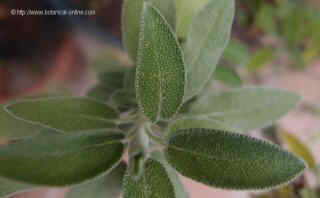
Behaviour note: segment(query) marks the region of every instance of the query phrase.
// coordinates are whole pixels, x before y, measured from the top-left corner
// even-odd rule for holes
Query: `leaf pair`
[[[123,141],[124,137],[121,133],[112,129],[115,125],[113,120],[118,119],[118,114],[111,108],[106,105],[87,98],[74,98],[51,98],[47,99],[27,100],[8,105],[4,110],[9,112],[12,116],[1,114],[7,120],[17,118],[16,122],[33,129],[33,133],[27,136],[14,136],[21,138],[12,140],[8,137],[8,143],[0,146],[0,158],[1,163],[0,170],[0,180],[1,186],[5,189],[0,189],[0,195],[5,196],[19,191],[23,191],[40,186],[63,186],[81,183],[109,171],[115,167],[121,159],[124,149]],[[1,130],[9,129],[14,127],[8,126]]]

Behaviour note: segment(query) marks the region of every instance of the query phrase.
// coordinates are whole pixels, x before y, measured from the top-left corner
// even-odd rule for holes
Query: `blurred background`
[[[272,192],[239,192],[227,191],[209,188],[186,179],[184,180],[191,197],[211,198],[216,197],[231,198],[235,197],[270,198],[320,198],[320,192],[320,48],[320,0],[242,0],[237,2],[237,11],[234,23],[232,38],[212,79],[213,84],[212,89],[221,90],[245,86],[263,86],[287,89],[302,96],[303,100],[297,108],[274,125],[258,131],[251,131],[252,135],[269,140],[281,145],[304,158],[308,162],[310,169],[294,183]],[[0,105],[19,98],[61,95],[87,95],[107,100],[110,95],[110,89],[109,84],[118,82],[119,71],[135,67],[121,46],[121,0],[0,0]],[[177,33],[182,43],[191,19],[205,4],[208,0],[177,0]],[[34,192],[26,193],[13,197],[39,198],[62,197],[69,189],[41,189]],[[29,15],[21,11],[32,10],[73,10],[80,10],[85,13],[74,15]],[[0,123],[7,122],[6,118],[0,115]]]

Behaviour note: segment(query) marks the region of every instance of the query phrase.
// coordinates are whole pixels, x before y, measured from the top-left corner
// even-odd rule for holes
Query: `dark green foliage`
[[[182,190],[176,185],[182,185],[178,183],[178,177],[174,176],[175,172],[168,172],[170,167],[166,168],[162,163],[158,161],[153,159],[149,159],[145,164],[145,168],[143,173],[140,178],[137,179],[128,173],[126,175],[124,178],[124,198],[156,198],[160,197],[171,198],[186,198],[185,194],[181,194],[178,190]]]
[[[207,129],[189,129],[175,132],[169,138],[168,147],[166,151],[166,155],[169,163],[185,176],[205,184],[222,188],[233,189],[262,189],[280,185],[297,177],[305,168],[305,163],[293,155],[285,151],[274,145],[242,135]]]
[[[118,118],[118,113],[110,107],[105,104],[96,101],[88,98],[66,98],[63,97],[59,98],[53,98],[43,99],[27,100],[7,105],[6,109],[12,113],[13,115],[31,123],[42,125],[66,132],[78,131],[82,130],[95,129],[111,128],[115,126],[112,121]]]
[[[111,169],[121,158],[124,147],[121,142],[123,135],[113,132],[107,133],[104,131],[90,131],[67,135],[61,134],[51,130],[43,130],[40,134],[32,138],[28,138],[9,145],[0,147],[0,158],[1,162],[0,171],[0,176],[33,184],[56,186],[63,186],[72,184],[76,184],[95,177],[104,172]]]
[[[125,173],[126,168],[126,164],[122,161],[118,166],[106,174],[90,181],[73,187],[72,188],[67,194],[64,198],[93,198],[91,197],[98,198],[114,198],[119,197],[119,196],[122,191],[122,179]]]
[[[143,11],[144,15],[141,28],[141,36],[136,75],[136,87],[137,97],[142,111],[153,121],[157,121],[161,119],[167,119],[173,116],[177,111],[182,103],[184,94],[185,78],[183,55],[175,36],[168,24],[159,12],[159,11],[148,4],[145,4]]]

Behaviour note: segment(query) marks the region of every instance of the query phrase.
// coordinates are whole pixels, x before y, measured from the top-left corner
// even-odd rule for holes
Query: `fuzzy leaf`
[[[127,173],[124,179],[124,193],[123,198],[156,198],[160,197],[173,198],[184,198],[182,197],[178,197],[175,193],[175,189],[173,185],[170,177],[164,166],[159,162],[150,158],[145,165],[145,170],[140,178],[137,181],[134,177]]]
[[[171,165],[183,175],[190,178],[207,185],[217,187],[229,189],[237,189],[241,190],[248,189],[258,189],[274,187],[287,182],[298,176],[305,168],[304,162],[293,155],[272,144],[256,139],[242,135],[215,130],[203,129],[189,129],[185,130],[180,130],[170,136],[166,153],[167,159]]]
[[[191,108],[192,115],[200,119],[211,121],[210,120],[218,121],[229,128],[236,129],[240,132],[245,132],[257,128],[266,126],[277,120],[284,115],[297,104],[300,99],[300,97],[290,92],[276,89],[264,88],[239,88],[217,94],[215,93],[209,93],[197,101]]]
[[[148,1],[155,7],[159,10],[161,14],[169,24],[172,28],[173,29],[175,29],[176,19],[176,0],[160,0],[162,1],[156,0],[145,0]]]
[[[123,4],[122,13],[122,33],[123,43],[125,47],[128,51],[130,57],[135,61],[137,56],[138,47],[139,39],[140,26],[141,16],[144,0],[124,0]]]
[[[179,37],[185,39],[186,37],[191,24],[194,17],[208,2],[210,0],[196,0],[198,1],[192,0],[176,0],[177,8],[177,33]]]
[[[187,82],[185,100],[187,100],[198,94],[205,86],[211,77],[222,54],[229,41],[230,35],[235,9],[235,4],[234,0],[211,0],[199,13],[194,19],[185,45],[186,68],[187,74]]]
[[[190,117],[188,118],[184,118],[177,120],[170,124],[169,129],[169,134],[170,134],[181,129],[203,128],[209,129],[213,129],[227,131],[235,131],[236,129],[226,125],[226,124],[218,120],[201,119],[201,118],[194,117]]]
[[[124,0],[122,12],[122,36],[125,48],[127,49],[130,56],[134,61],[136,61],[138,53],[139,39],[141,22],[143,7],[144,2],[149,2],[159,9],[161,13],[172,26],[173,28],[175,25],[175,0],[160,0],[162,1],[156,0]]]
[[[19,183],[17,182],[2,178],[0,178],[0,196],[1,198],[10,197],[15,194],[27,191],[32,189],[36,187],[35,186],[28,184]]]
[[[105,130],[95,131],[90,131],[73,134],[65,134],[57,133],[51,130],[43,130],[38,136],[18,141],[15,143],[0,147],[0,159],[1,163],[0,170],[0,176],[10,179],[27,183],[52,186],[62,186],[79,183],[92,178],[111,169],[120,160],[124,148],[121,142],[123,135],[112,132],[107,133]]]
[[[118,114],[111,108],[107,105],[88,98],[65,97],[51,98],[42,99],[26,100],[7,105],[6,107],[8,111],[16,117],[31,123],[45,126],[56,129],[60,131],[68,132],[86,130],[110,128],[116,126],[112,121],[118,118]]]
[[[141,109],[150,120],[156,121],[162,118],[167,119],[173,116],[178,110],[181,105],[183,99],[185,78],[184,65],[182,54],[178,43],[173,33],[170,29],[167,23],[157,10],[148,4],[145,4],[143,18],[143,23],[139,48],[138,64],[136,74],[136,90],[138,102]]]
[[[316,168],[316,162],[312,153],[310,149],[304,144],[294,135],[284,131],[281,131],[280,136],[282,140],[285,144],[287,144],[289,150],[302,158],[306,161],[309,167],[313,169]]]
[[[122,181],[126,168],[126,164],[122,162],[114,169],[109,173],[103,176],[101,176],[93,180],[86,183],[82,184],[72,187],[71,191],[64,197],[67,198],[114,198],[119,197],[120,194],[122,190]]]
[[[166,170],[172,184],[175,190],[175,194],[177,198],[189,198],[189,194],[188,193],[185,189],[175,169],[173,169],[167,161],[164,155],[164,153],[160,152],[155,152],[153,153],[152,154],[152,158],[157,161],[161,163],[162,165]]]

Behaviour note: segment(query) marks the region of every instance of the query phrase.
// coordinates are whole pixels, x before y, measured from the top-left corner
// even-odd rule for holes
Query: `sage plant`
[[[124,198],[185,198],[189,196],[181,183],[179,174],[209,186],[227,189],[244,190],[257,190],[274,188],[287,183],[299,176],[306,167],[305,163],[294,155],[271,143],[244,135],[250,130],[266,126],[277,120],[295,106],[299,99],[295,94],[276,89],[255,87],[231,89],[223,92],[205,88],[211,80],[218,62],[229,40],[235,9],[235,0],[210,0],[195,14],[183,39],[178,39],[175,0],[125,0],[123,7],[123,43],[136,67],[129,69],[105,73],[98,86],[89,92],[89,97],[55,97],[19,100],[3,105],[0,120],[2,126],[1,139],[6,141],[0,148],[0,195],[7,196],[15,193],[45,186],[58,187],[71,187],[66,198],[116,198],[122,192]],[[96,96],[97,90],[104,91],[104,100]]]

